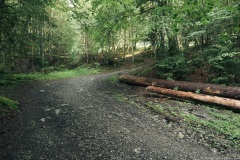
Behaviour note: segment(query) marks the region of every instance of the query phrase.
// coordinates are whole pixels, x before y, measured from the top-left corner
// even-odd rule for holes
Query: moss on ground
[[[201,105],[201,113],[198,113],[198,111],[188,112],[188,109],[194,107],[194,104],[190,103],[182,102],[176,102],[180,104],[176,107],[161,104],[163,105],[148,103],[148,105],[147,106],[155,111],[160,114],[170,118],[170,119],[174,119],[183,120],[183,122],[193,129],[208,130],[214,131],[217,135],[222,136],[231,143],[228,144],[224,144],[226,148],[229,147],[240,149],[240,114],[232,111],[230,110],[222,110],[216,107],[216,108],[212,106]],[[217,142],[213,143],[216,144]],[[201,114],[204,113],[204,115]],[[216,147],[218,146],[213,146]]]
[[[41,72],[39,72],[28,74],[23,74],[25,73],[20,74],[2,73],[0,75],[0,86],[12,86],[33,81],[46,80],[50,80],[67,78],[72,77],[83,75],[87,75],[99,73],[103,71],[104,71],[104,69],[88,67],[89,66],[82,66],[72,70],[67,70],[67,69],[59,71],[54,71],[46,74]]]
[[[8,98],[0,96],[0,118],[7,116],[12,110],[17,110],[19,105],[19,103]]]

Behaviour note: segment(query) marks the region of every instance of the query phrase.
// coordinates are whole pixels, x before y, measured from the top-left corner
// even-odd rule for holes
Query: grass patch
[[[240,114],[229,110],[222,109],[217,107],[204,105],[196,105],[192,103],[188,102],[179,102],[175,103],[163,102],[161,104],[154,101],[149,101],[145,103],[146,107],[151,109],[163,116],[168,122],[175,122],[188,127],[192,132],[196,132],[197,134],[201,134],[201,136],[206,138],[205,140],[213,147],[220,149],[232,148],[236,149],[240,149]],[[118,100],[124,102],[132,102],[128,99],[122,94],[115,94],[114,97]],[[129,103],[132,104],[134,103]]]
[[[19,103],[8,98],[0,96],[0,105],[2,106],[6,106],[10,108],[11,109],[16,110],[19,104]]]
[[[4,73],[0,74],[0,86],[10,86],[19,84],[23,83],[27,83],[31,81],[45,80],[49,80],[60,79],[78,76],[83,75],[87,75],[99,73],[105,70],[101,69],[91,68],[86,66],[82,66],[75,69],[71,70],[70,70],[54,71],[47,74],[42,73],[40,72],[29,74],[16,74]]]
[[[111,85],[117,85],[115,84],[119,83],[119,79],[117,75],[112,75],[114,76],[110,76],[107,80],[107,82]]]
[[[240,114],[229,110],[222,109],[217,107],[204,105],[198,106],[194,105],[193,103],[185,102],[170,103],[168,102],[157,103],[154,101],[150,101],[145,103],[146,107],[153,110],[161,115],[169,122],[175,122],[183,125],[184,126],[188,126],[189,129],[193,131],[189,133],[195,132],[203,137],[205,137],[208,144],[214,147],[219,149],[228,148],[240,149]],[[123,102],[127,102],[134,105],[136,104],[134,100],[131,100],[127,98],[122,94],[119,93],[114,95],[117,100]],[[188,112],[188,109],[193,110]],[[221,139],[225,139],[222,142]]]
[[[179,115],[178,117],[179,113],[179,112],[177,108],[175,107],[163,107],[163,105],[159,104],[157,104],[157,105],[150,102],[146,104],[147,107],[164,116],[165,119],[169,121],[175,122],[179,122],[181,119],[181,118]]]
[[[60,79],[65,78],[78,76],[83,75],[87,75],[100,73],[101,71],[100,69],[85,67],[79,67],[73,70],[66,70],[62,71],[54,72],[49,73],[45,78],[50,80],[55,79]]]
[[[184,120],[184,123],[188,125],[190,127],[197,130],[201,130],[210,131],[214,131],[218,135],[222,135],[227,140],[231,143],[227,144],[223,144],[226,145],[223,147],[230,147],[230,146],[234,148],[240,149],[240,114],[229,110],[221,110],[207,106],[202,106],[204,111],[208,116],[208,118],[206,119],[197,116],[190,112],[186,112],[185,110],[180,109],[186,107],[186,105],[190,106],[194,105],[190,103],[188,104],[184,103],[183,106],[174,107],[165,105],[164,106],[159,104],[148,103],[147,106],[163,116],[168,120],[174,121],[175,119],[180,120],[178,119]],[[208,137],[211,135],[206,135],[204,136]],[[212,138],[212,141],[214,141],[214,138]],[[212,143],[215,145],[218,143]]]
[[[117,93],[115,95],[114,93],[114,98],[118,100],[118,101],[125,102],[127,100],[125,96],[123,95],[125,94]]]
[[[0,118],[1,118],[8,115],[9,112],[13,110],[17,110],[18,108],[19,103],[8,98],[0,96]]]
[[[217,110],[212,110],[208,113],[213,117],[212,119],[208,121],[203,121],[202,119],[201,123],[205,126],[209,128],[213,128],[215,130],[219,133],[224,135],[228,138],[226,139],[232,140],[232,142],[240,148],[240,115],[239,113],[235,113],[231,111],[226,111],[223,113],[218,113]]]

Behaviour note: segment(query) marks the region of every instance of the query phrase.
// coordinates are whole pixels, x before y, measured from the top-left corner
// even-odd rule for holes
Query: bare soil
[[[176,159],[211,159],[236,158],[237,154],[225,153],[221,153],[210,147],[196,141],[190,141],[193,136],[188,139],[183,139],[180,131],[185,134],[181,129],[175,126],[171,128],[171,123],[168,123],[165,118],[154,113],[143,106],[140,99],[138,104],[132,104],[130,100],[120,101],[114,97],[118,94],[124,94],[130,97],[139,97],[136,93],[139,89],[133,86],[118,83],[112,85],[107,82],[108,77],[122,72],[93,75],[32,84],[18,87],[11,91],[11,98],[20,102],[20,110],[13,116],[7,119],[2,119],[0,123],[0,160],[29,159],[75,159],[73,160],[106,159],[122,160],[129,159],[167,159],[171,160]]]

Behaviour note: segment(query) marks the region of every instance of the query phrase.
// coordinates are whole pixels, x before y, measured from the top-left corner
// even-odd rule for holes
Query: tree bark
[[[126,34],[126,29],[123,29],[124,38],[123,39],[123,54],[124,52],[123,58],[125,61],[126,51],[126,39],[127,35],[126,37],[127,32]]]
[[[146,88],[148,89],[147,90],[155,93],[159,93],[162,94],[176,97],[190,100],[194,100],[203,102],[208,103],[216,104],[224,106],[228,108],[240,111],[240,101],[232,99],[219,97],[215,96],[206,95],[198,94],[190,92],[186,92],[173,90],[169,89],[162,88],[158,87],[150,86]]]
[[[155,80],[144,77],[139,77],[128,75],[122,75],[119,77],[119,81],[122,82],[133,85],[137,85],[147,87],[147,86],[151,86],[153,81]]]
[[[225,86],[213,84],[198,83],[182,81],[163,80],[159,79],[155,79],[143,77],[139,77],[128,75],[123,75],[118,79],[122,82],[134,85],[147,86],[151,86],[151,85],[159,87],[172,89],[176,88],[179,90],[185,91],[196,92],[223,97],[236,99],[240,100],[240,87],[229,86]]]
[[[185,91],[196,92],[212,95],[214,95],[222,97],[237,99],[239,100],[240,98],[240,87],[228,86],[218,85],[214,84],[200,83],[189,82],[183,81],[178,81],[162,80],[158,80],[155,82],[153,82],[153,86],[161,87],[166,88],[172,89],[176,88],[179,90]]]

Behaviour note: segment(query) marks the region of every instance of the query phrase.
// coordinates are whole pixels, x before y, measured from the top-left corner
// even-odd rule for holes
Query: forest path
[[[118,84],[118,86],[109,85],[106,81],[107,77],[118,73],[110,73],[108,74],[102,74],[72,78],[47,82],[21,87],[15,90],[14,98],[21,102],[21,113],[16,117],[10,120],[6,121],[4,128],[1,128],[0,139],[0,159],[4,160],[25,159],[51,159],[56,160],[69,159],[69,160],[112,159],[122,160],[131,159],[206,159],[220,156],[213,152],[209,148],[205,148],[199,145],[179,140],[179,137],[174,137],[169,134],[170,131],[163,127],[163,122],[154,120],[152,113],[134,105],[119,101],[112,96],[116,93],[127,92],[131,91],[131,87],[124,84]]]

